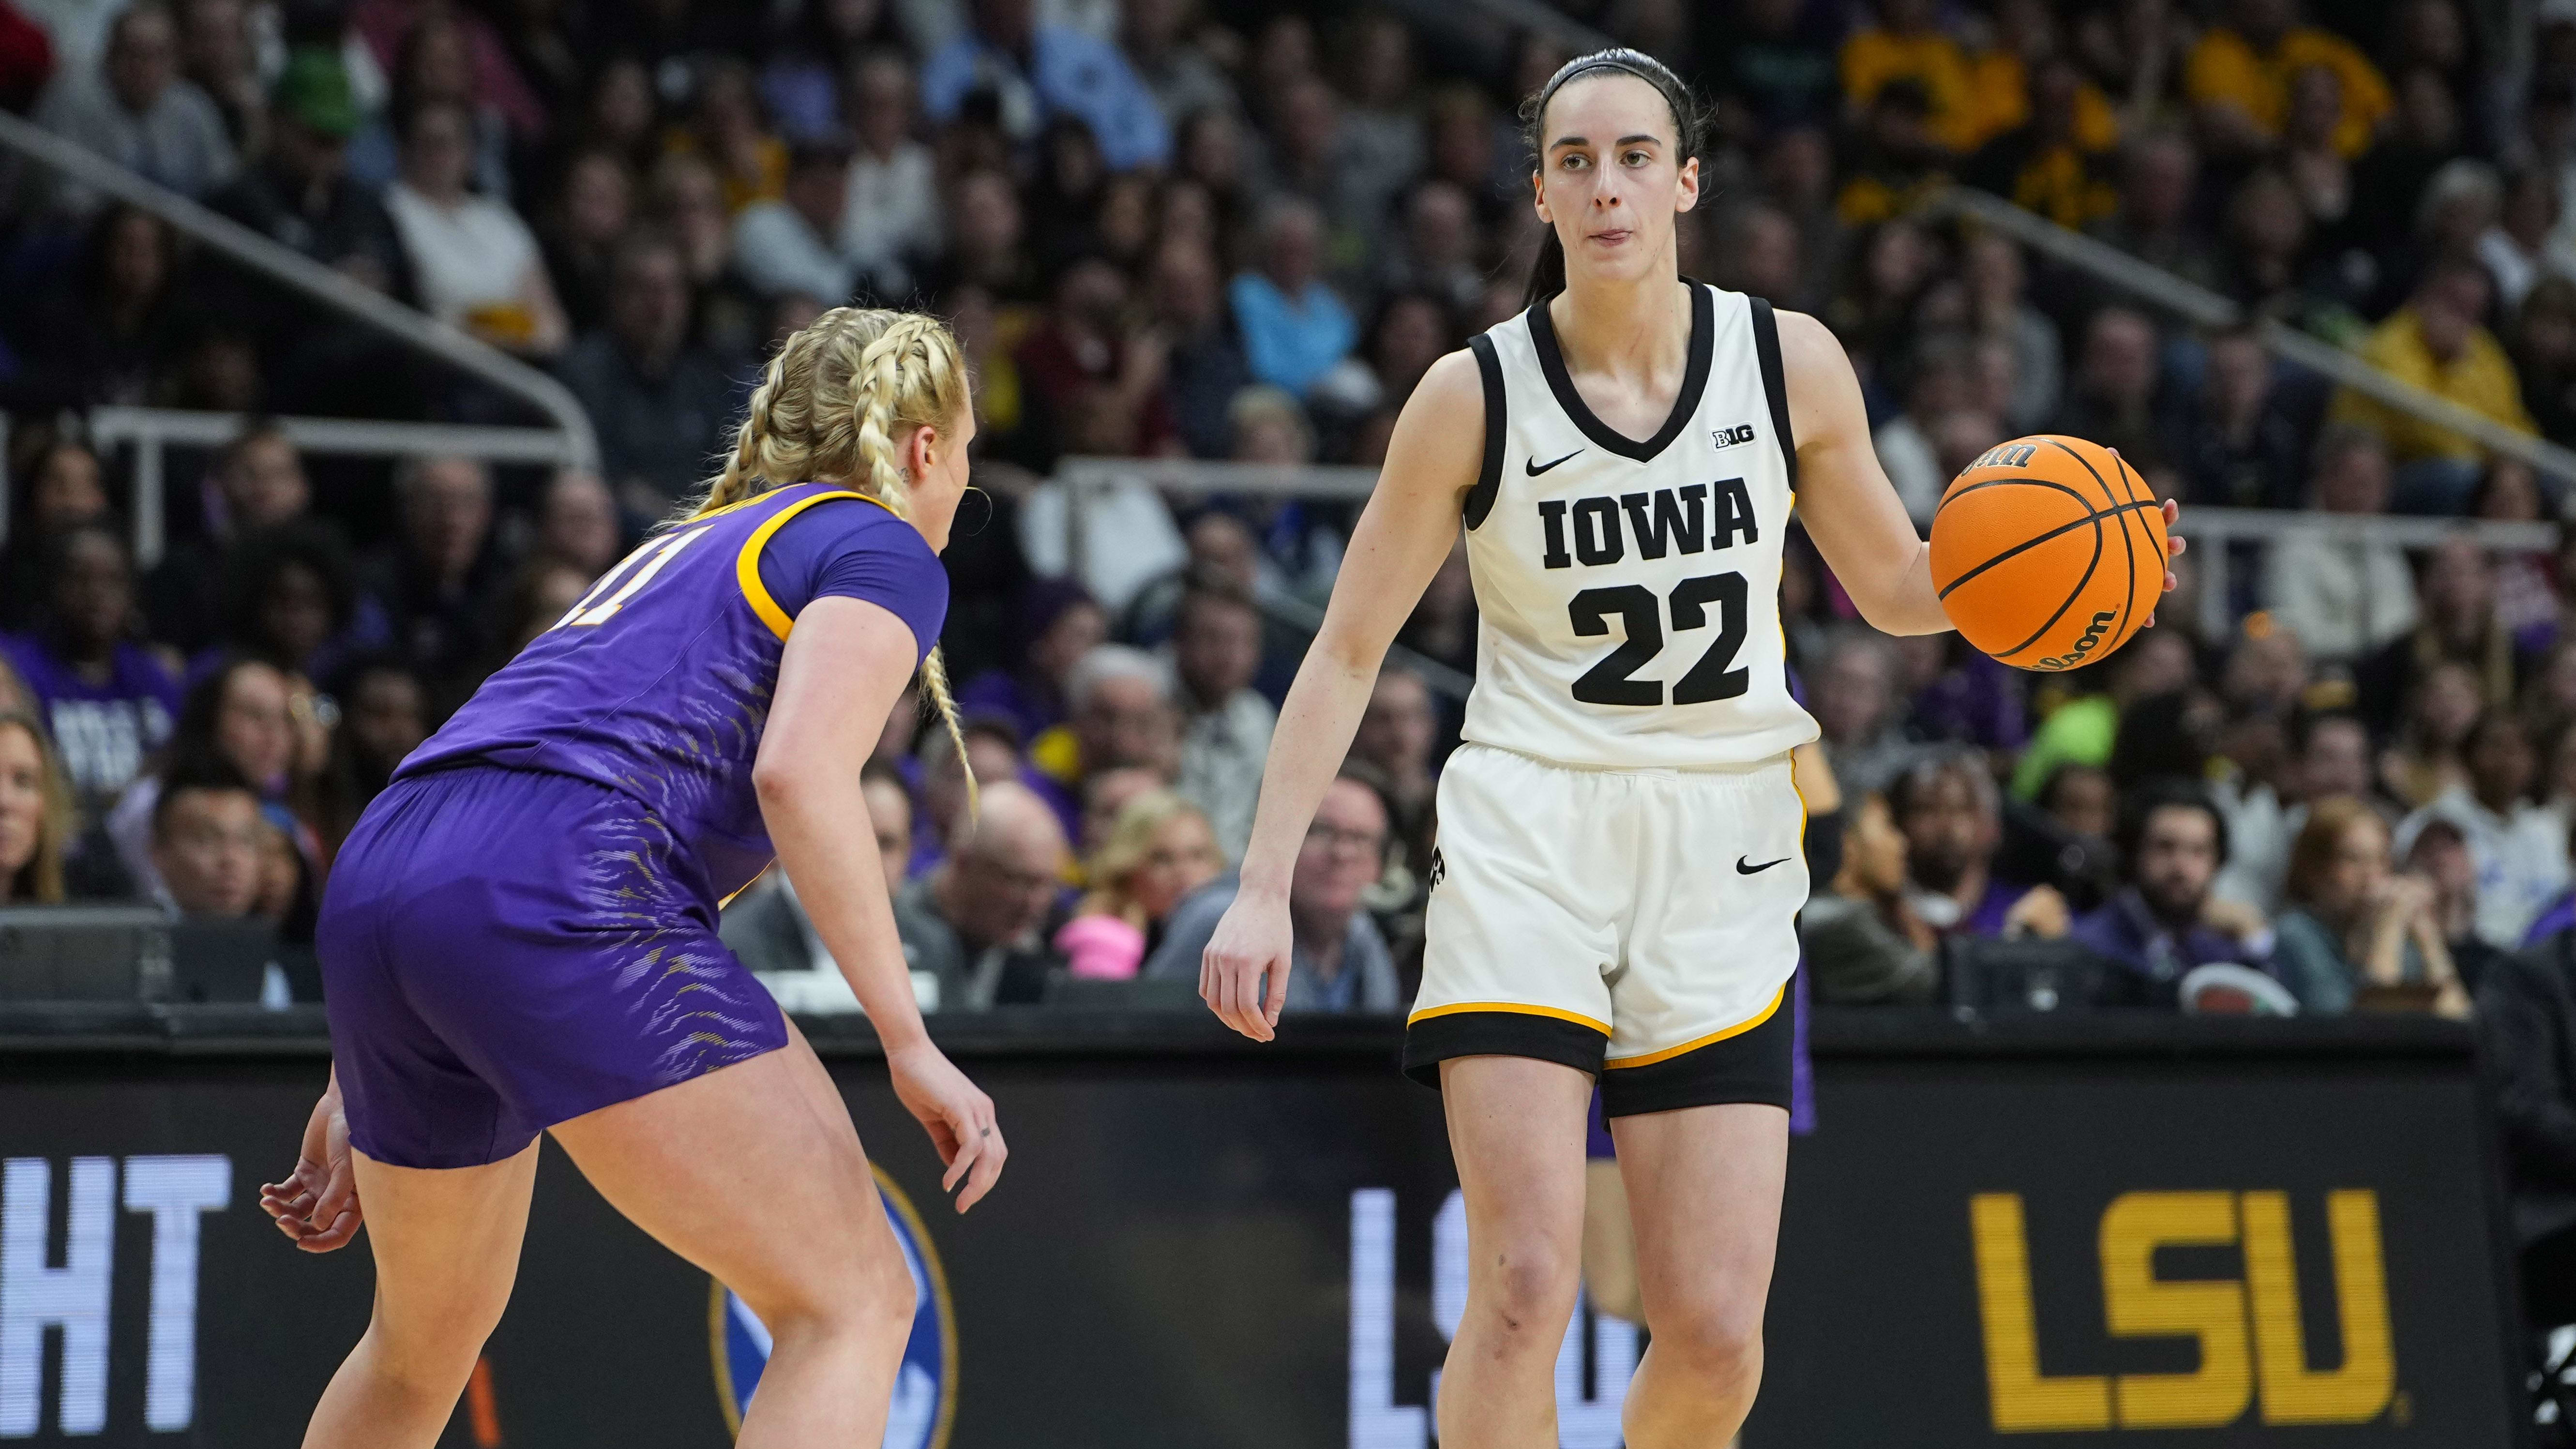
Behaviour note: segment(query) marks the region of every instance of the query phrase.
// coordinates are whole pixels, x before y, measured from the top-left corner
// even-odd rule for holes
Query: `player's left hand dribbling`
[[[888,1053],[890,1074],[897,1096],[926,1129],[946,1168],[942,1181],[943,1191],[954,1193],[956,1212],[965,1213],[992,1188],[1009,1155],[989,1096],[975,1086],[934,1045],[924,1042]]]

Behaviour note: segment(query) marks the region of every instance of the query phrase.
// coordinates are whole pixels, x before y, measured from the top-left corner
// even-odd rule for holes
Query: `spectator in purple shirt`
[[[2174,1009],[2181,976],[2198,966],[2215,962],[2258,964],[2269,954],[2270,932],[2250,907],[2213,898],[2210,887],[2227,858],[2226,824],[2205,791],[2185,780],[2158,780],[2142,786],[2124,814],[2119,842],[2126,867],[2126,885],[2101,907],[2075,921],[2069,936],[2119,967],[2109,991],[2111,1001]]]
[[[42,559],[44,602],[37,627],[26,635],[0,636],[0,647],[33,696],[61,755],[75,792],[89,809],[102,808],[137,775],[145,757],[169,739],[180,702],[180,686],[162,660],[132,636],[139,619],[132,563],[122,538],[106,527],[90,523],[67,530],[51,538]]]
[[[918,807],[913,814],[910,874],[916,877],[931,871],[960,843],[958,831],[968,804],[967,784],[954,743],[941,730],[924,733],[917,754],[919,773],[914,785]],[[1066,786],[1025,763],[1023,738],[1007,715],[962,710],[960,730],[965,740],[968,761],[978,781],[1018,780],[1049,806],[1067,840],[1078,839],[1082,823],[1081,804]]]
[[[1107,615],[1077,581],[1039,577],[1024,587],[1020,601],[1018,662],[1011,668],[990,670],[969,681],[956,695],[961,710],[1007,717],[1025,740],[1032,740],[1067,718],[1065,683],[1075,662],[1108,637]]]
[[[1923,740],[1963,742],[1994,750],[2017,750],[2030,736],[2022,684],[2014,670],[1969,647],[1955,634],[1915,636],[1897,642],[1907,661],[1913,704],[1906,732]]]
[[[1917,919],[1941,934],[1963,933],[1986,938],[2029,936],[2052,939],[2066,935],[2069,914],[2063,897],[2050,886],[2029,887],[2002,881],[1993,874],[1994,858],[2002,839],[2000,793],[1979,752],[1959,750],[1926,757],[1898,777],[1888,792],[1889,806],[1907,845],[1906,903]]]
[[[2541,913],[2527,930],[2522,942],[2524,949],[2537,946],[2566,931],[2576,928],[2576,887],[2560,893]],[[2570,834],[2570,859],[2576,859],[2576,834]]]

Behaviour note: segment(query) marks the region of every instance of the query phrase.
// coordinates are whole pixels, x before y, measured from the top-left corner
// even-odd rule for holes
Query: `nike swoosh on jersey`
[[[1584,450],[1579,448],[1572,452],[1542,465],[1532,460],[1525,460],[1525,469],[1527,476],[1535,477],[1543,474],[1578,455]]]
[[[1749,857],[1740,856],[1736,867],[1740,875],[1756,874],[1786,862],[1789,858],[1785,857],[1756,865],[1749,863]]]

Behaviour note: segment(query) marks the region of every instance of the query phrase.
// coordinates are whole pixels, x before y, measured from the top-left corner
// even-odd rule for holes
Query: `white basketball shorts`
[[[1431,862],[1423,982],[1406,1030],[1406,1073],[1436,1088],[1440,1061],[1472,1055],[1514,1055],[1559,1062],[1599,1076],[1606,1113],[1614,1116],[1725,1102],[1789,1104],[1791,1016],[1787,988],[1800,954],[1795,922],[1810,889],[1802,842],[1805,814],[1786,754],[1755,766],[1699,769],[1570,767],[1471,742],[1451,755],[1438,786],[1438,834]]]

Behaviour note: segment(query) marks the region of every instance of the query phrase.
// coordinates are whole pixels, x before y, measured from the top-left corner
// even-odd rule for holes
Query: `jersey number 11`
[[[703,526],[649,542],[635,550],[600,579],[552,628],[597,626],[616,614],[630,598],[648,584],[681,550],[711,531]],[[602,600],[601,593],[614,587],[615,591]]]

